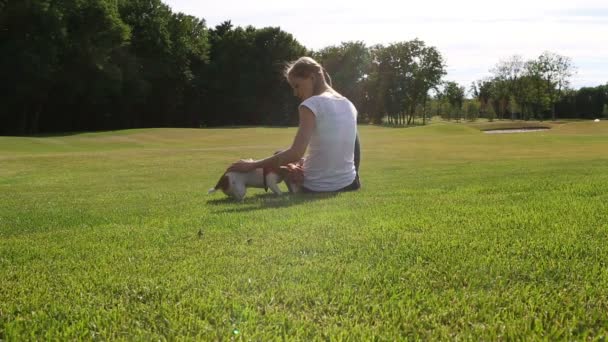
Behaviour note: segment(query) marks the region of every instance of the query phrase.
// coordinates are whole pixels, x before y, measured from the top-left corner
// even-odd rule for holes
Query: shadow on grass
[[[331,198],[336,196],[340,193],[296,194],[284,194],[279,196],[270,193],[266,194],[258,194],[247,197],[240,203],[231,198],[225,197],[221,199],[215,199],[207,201],[207,204],[214,206],[222,206],[231,205],[231,208],[223,208],[219,210],[214,213],[228,213],[245,212],[259,210],[289,207]]]

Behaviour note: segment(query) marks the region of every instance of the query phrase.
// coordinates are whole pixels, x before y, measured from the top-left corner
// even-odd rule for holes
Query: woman
[[[303,173],[302,192],[329,192],[358,190],[360,186],[358,175],[359,151],[357,133],[357,110],[349,100],[341,95],[331,87],[331,81],[321,65],[311,58],[303,57],[289,64],[285,71],[285,75],[294,93],[302,102],[299,107],[299,127],[292,146],[288,149],[265,159],[254,161],[239,161],[230,166],[228,171],[247,172],[257,168],[277,168],[281,166],[300,161],[308,147],[308,153],[301,166]]]

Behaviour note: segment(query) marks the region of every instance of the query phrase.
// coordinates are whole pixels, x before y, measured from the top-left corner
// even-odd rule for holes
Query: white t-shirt
[[[355,107],[348,99],[327,92],[320,95],[313,96],[302,102],[299,106],[305,106],[315,114],[315,127],[308,146],[308,154],[305,159],[303,168],[304,172],[303,186],[312,191],[335,191],[350,185],[356,177],[356,171],[354,163],[354,149],[357,132],[357,111]]]

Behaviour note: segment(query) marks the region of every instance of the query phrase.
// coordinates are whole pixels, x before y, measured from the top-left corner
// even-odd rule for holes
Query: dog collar
[[[266,177],[267,175],[272,169],[268,167],[264,167],[263,170],[263,182],[264,188],[266,192],[268,191],[268,187]]]

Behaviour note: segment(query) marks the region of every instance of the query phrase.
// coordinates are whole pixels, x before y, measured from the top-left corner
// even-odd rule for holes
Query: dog
[[[214,188],[209,189],[208,194],[212,194],[221,189],[226,195],[242,202],[247,192],[247,188],[263,188],[267,190],[269,189],[276,195],[281,195],[282,191],[280,190],[279,185],[284,180],[287,175],[287,170],[283,168],[277,169],[258,168],[246,173],[238,172],[226,172],[220,179]]]
[[[300,161],[283,166],[277,169],[273,168],[258,168],[246,173],[236,172],[228,172],[224,173],[214,188],[209,189],[208,194],[212,194],[221,189],[227,196],[237,199],[242,202],[246,194],[247,188],[264,188],[267,192],[269,188],[277,196],[283,194],[278,185],[284,181],[288,189],[289,193],[299,193],[303,177],[302,165],[305,159],[301,159]],[[282,149],[274,152],[274,155],[281,153]],[[252,159],[247,160],[252,161]]]

